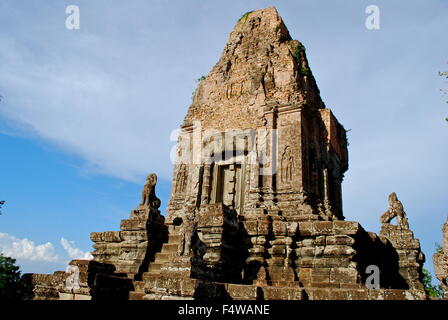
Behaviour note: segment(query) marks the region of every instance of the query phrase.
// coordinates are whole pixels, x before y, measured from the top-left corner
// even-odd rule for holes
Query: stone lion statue
[[[188,214],[190,215],[185,215],[182,223],[180,229],[180,244],[178,248],[178,255],[181,256],[189,256],[192,243],[193,236],[196,231],[197,223],[196,219],[194,214]]]
[[[386,223],[390,223],[391,220],[396,217],[397,219],[397,225],[402,229],[409,229],[409,225],[406,216],[402,203],[399,201],[395,192],[394,192],[389,195],[388,199],[389,203],[389,207],[387,211],[383,214],[382,214],[380,219],[381,223],[385,224]]]
[[[158,199],[155,193],[155,187],[157,183],[157,175],[153,173],[152,173],[147,176],[145,185],[144,186],[142,192],[142,201],[141,205],[150,207],[155,209],[159,208],[161,203],[159,197]]]

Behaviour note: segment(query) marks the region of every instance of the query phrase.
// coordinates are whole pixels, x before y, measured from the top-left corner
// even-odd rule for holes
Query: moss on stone
[[[239,18],[238,23],[244,20],[245,21],[246,21],[248,17],[253,11],[249,11],[245,13],[240,17],[240,20]]]
[[[299,71],[301,75],[305,76],[308,75],[309,69],[307,67],[301,66]]]

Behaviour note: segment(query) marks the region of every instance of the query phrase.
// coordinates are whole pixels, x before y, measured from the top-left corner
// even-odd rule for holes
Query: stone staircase
[[[160,277],[161,271],[161,267],[173,261],[173,259],[177,257],[178,248],[180,243],[181,237],[180,232],[180,227],[176,226],[169,226],[169,230],[168,241],[164,243],[160,251],[155,254],[154,260],[150,262],[148,267],[148,271],[143,274],[143,281],[133,281],[134,287],[134,291],[129,292],[129,300],[143,300],[143,297],[146,295],[145,290],[145,286],[146,280]]]
[[[168,242],[163,244],[162,248],[160,252],[156,253],[154,260],[154,262],[151,262],[148,269],[148,274],[160,274],[161,267],[165,264],[171,261],[175,257],[177,256],[178,247],[180,242],[180,237],[181,237],[179,233],[171,233],[168,238]]]

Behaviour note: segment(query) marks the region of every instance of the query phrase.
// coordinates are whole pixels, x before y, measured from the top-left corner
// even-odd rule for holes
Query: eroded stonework
[[[239,21],[232,32],[220,59],[207,76],[199,84],[181,129],[178,146],[178,158],[174,170],[173,188],[168,209],[168,222],[182,214],[188,206],[199,207],[206,204],[221,202],[238,211],[239,215],[247,217],[268,214],[290,216],[300,220],[320,219],[327,220],[342,219],[341,183],[348,164],[346,132],[320,98],[319,91],[307,62],[304,45],[292,38],[274,7],[249,13]]]
[[[407,285],[409,288],[422,291],[424,288],[421,281],[422,277],[422,267],[425,260],[425,257],[421,249],[419,240],[415,239],[413,233],[409,228],[408,220],[402,204],[398,199],[396,193],[389,194],[389,209],[381,217],[382,227],[380,233],[380,238],[386,243],[392,246],[398,258],[398,270],[401,277],[405,280]],[[390,224],[391,220],[397,217],[397,225]]]
[[[426,299],[426,294],[421,283],[421,270],[424,259],[418,240],[414,238],[402,205],[394,194],[389,195],[389,210],[381,217],[382,227],[380,235],[365,231],[359,223],[343,220],[341,184],[348,165],[348,157],[346,131],[322,101],[314,78],[308,64],[304,46],[292,38],[274,7],[247,13],[238,21],[218,62],[199,84],[180,131],[170,199],[165,220],[158,210],[160,203],[155,195],[155,176],[149,176],[143,191],[142,202],[121,225],[121,231],[92,233],[90,238],[95,241],[90,279],[87,266],[86,283],[91,298],[140,299]],[[380,272],[376,288],[367,287],[369,266],[376,266]],[[112,270],[100,272],[97,268],[111,266]],[[394,217],[398,220],[397,225],[389,224]],[[114,295],[114,287],[122,290]]]
[[[435,272],[437,278],[441,283],[442,288],[444,291],[444,295],[445,299],[448,299],[448,220],[443,226],[442,230],[443,236],[443,241],[442,246],[433,256],[433,260]]]
[[[146,182],[142,192],[142,201],[138,206],[136,210],[131,211],[129,219],[121,221],[120,227],[121,231],[97,232],[91,233],[91,239],[95,244],[93,254],[94,258],[93,261],[115,266],[115,273],[119,274],[123,274],[132,279],[140,276],[156,252],[160,250],[161,244],[166,239],[166,227],[164,224],[164,218],[158,209],[160,206],[160,201],[155,194],[155,188],[157,181],[157,176],[151,173],[147,178]]]
[[[33,274],[29,273],[23,275],[23,280],[27,283],[28,287],[32,290],[32,298],[35,300],[59,300],[59,290],[62,289],[65,284],[65,281],[68,276],[67,272],[61,271],[57,271],[52,274]]]

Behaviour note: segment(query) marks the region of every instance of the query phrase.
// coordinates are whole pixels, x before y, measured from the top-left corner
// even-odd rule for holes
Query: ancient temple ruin
[[[341,183],[348,167],[347,132],[323,102],[307,60],[304,45],[292,39],[275,7],[246,13],[237,23],[218,62],[199,84],[180,130],[170,198],[166,215],[159,212],[160,202],[155,195],[156,175],[149,175],[145,185],[141,203],[120,226],[120,231],[91,233],[94,248],[92,261],[74,260],[71,264],[78,269],[77,282],[73,274],[66,274],[65,284],[53,292],[54,298],[75,299],[426,299],[426,294],[421,281],[424,258],[418,240],[414,238],[402,205],[395,194],[389,195],[389,210],[381,217],[382,227],[379,235],[364,230],[359,223],[345,220],[342,209]],[[369,270],[379,270],[378,282],[372,284]],[[397,226],[389,223],[397,217]]]

